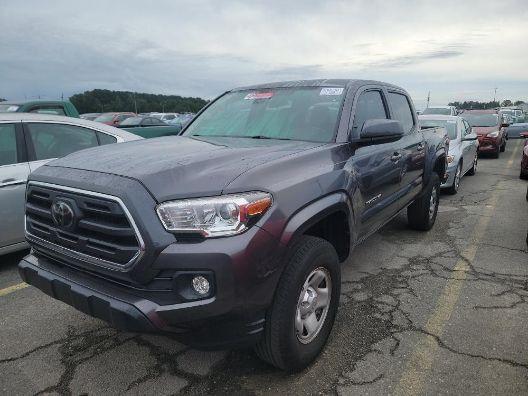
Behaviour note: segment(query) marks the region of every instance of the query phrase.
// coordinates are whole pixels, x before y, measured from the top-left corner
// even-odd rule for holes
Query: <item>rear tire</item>
[[[524,172],[521,170],[520,174],[520,178],[524,180],[528,180],[528,172]],[[528,198],[528,190],[527,192],[527,200]]]
[[[428,184],[421,195],[407,208],[407,214],[409,226],[414,229],[418,230],[427,231],[432,228],[435,222],[438,210],[440,187],[440,179],[437,173],[433,173]]]
[[[308,366],[322,352],[333,325],[340,298],[341,277],[338,256],[332,245],[324,239],[311,236],[302,236],[298,242],[292,247],[287,264],[279,282],[272,305],[267,314],[264,335],[255,348],[255,352],[260,358],[277,367],[289,372],[297,372]],[[310,281],[317,283],[321,277],[320,287],[311,286]],[[325,300],[327,305],[322,306]]]

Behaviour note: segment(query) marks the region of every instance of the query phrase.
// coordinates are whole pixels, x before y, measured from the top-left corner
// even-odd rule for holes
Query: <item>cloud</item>
[[[96,88],[198,96],[211,98],[232,87],[269,81],[320,78],[363,78],[383,80],[405,86],[420,102],[429,89],[440,104],[458,95],[475,95],[467,99],[488,99],[489,91],[496,87],[506,95],[527,95],[523,90],[528,82],[525,67],[528,62],[528,53],[522,50],[523,39],[528,36],[528,9],[522,0],[480,1],[478,5],[452,0],[444,0],[441,5],[433,2],[381,1],[377,0],[361,1],[255,1],[229,0],[218,2],[204,0],[160,1],[147,9],[140,0],[106,2],[101,0],[91,0],[89,8],[85,4],[58,0],[47,4],[29,0],[22,2],[4,2],[0,8],[0,24],[3,28],[0,43],[0,97],[17,98],[40,96],[54,98]]]

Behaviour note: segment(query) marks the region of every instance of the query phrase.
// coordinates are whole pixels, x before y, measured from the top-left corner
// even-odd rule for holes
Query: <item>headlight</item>
[[[499,131],[493,131],[495,132],[488,133],[487,136],[490,137],[494,138],[498,137],[499,133]]]
[[[172,201],[160,204],[157,208],[157,213],[166,230],[173,233],[184,233],[199,234],[205,237],[211,237],[235,235],[243,232],[260,216],[265,213],[272,203],[272,197],[269,193],[261,192],[253,192],[249,193],[237,194],[207,198],[187,199]]]
[[[447,158],[447,162],[448,164],[452,162],[453,162],[454,158],[454,156],[448,155]]]

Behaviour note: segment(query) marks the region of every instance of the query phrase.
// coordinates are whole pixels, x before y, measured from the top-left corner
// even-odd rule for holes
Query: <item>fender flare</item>
[[[431,152],[431,160],[426,162],[426,165],[424,175],[424,188],[429,182],[429,180],[433,171],[434,171],[434,167],[439,158],[443,157],[442,156],[446,157],[447,155],[445,148],[441,147],[434,152]],[[440,179],[443,180],[443,175],[440,175]],[[447,164],[445,164],[445,169],[447,166]]]
[[[341,211],[346,213],[352,243],[353,229],[353,223],[354,214],[350,202],[346,193],[340,191],[331,194],[312,202],[295,213],[288,221],[280,237],[280,245],[287,246],[294,242],[312,226],[329,215]]]

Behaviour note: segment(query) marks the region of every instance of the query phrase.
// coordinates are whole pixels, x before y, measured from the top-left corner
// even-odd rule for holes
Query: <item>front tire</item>
[[[408,222],[410,227],[417,230],[428,231],[433,227],[437,216],[439,201],[440,183],[440,179],[437,173],[433,173],[428,184],[421,195],[407,208],[407,212]]]
[[[505,152],[506,146],[506,139],[500,147],[500,152]]]
[[[341,280],[339,261],[336,251],[330,243],[324,239],[311,236],[302,236],[298,242],[294,245],[290,253],[288,262],[279,282],[272,306],[267,315],[265,328],[263,337],[255,348],[255,352],[260,358],[277,367],[289,372],[297,372],[308,366],[322,351],[332,328],[339,303]]]

